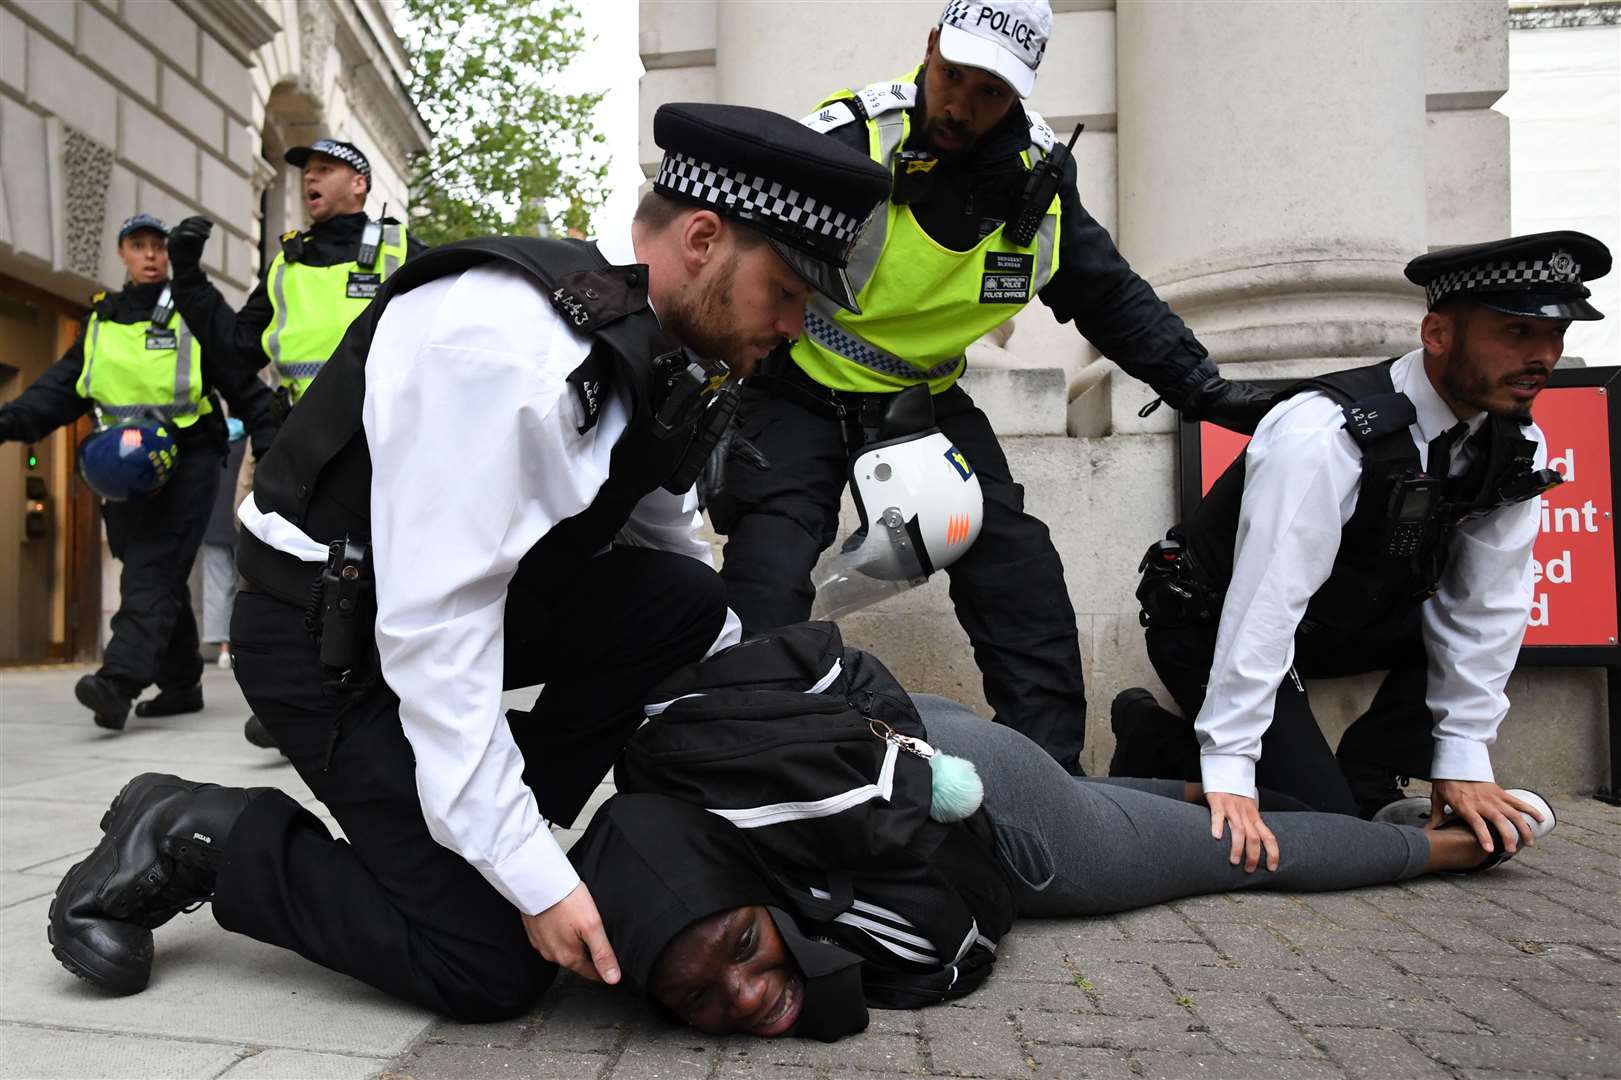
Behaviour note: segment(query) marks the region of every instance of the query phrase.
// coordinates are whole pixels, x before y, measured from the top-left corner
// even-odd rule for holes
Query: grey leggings
[[[1278,839],[1281,855],[1276,873],[1261,867],[1251,874],[1229,863],[1230,841],[1211,838],[1209,810],[1182,800],[1182,781],[1073,778],[1023,734],[986,720],[949,698],[913,695],[934,747],[973,760],[985,784],[985,806],[994,824],[1000,860],[1014,882],[1020,916],[1096,915],[1141,907],[1181,897],[1253,888],[1295,891],[1326,891],[1393,882],[1421,874],[1429,853],[1428,837],[1419,829],[1370,822],[1346,815],[1311,812],[1268,813],[1264,818]]]

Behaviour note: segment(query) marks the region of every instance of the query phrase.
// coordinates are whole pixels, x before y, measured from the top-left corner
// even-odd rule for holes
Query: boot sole
[[[48,914],[47,937],[53,956],[73,975],[117,995],[128,995],[145,990],[150,978],[151,958],[137,971],[111,964],[94,951],[69,938],[58,944],[56,932],[56,917],[62,889],[83,864],[82,860],[66,873],[54,892]],[[126,783],[99,821],[99,828],[103,835],[138,777]]]
[[[173,707],[166,707],[160,710],[155,710],[145,707],[150,703],[140,702],[134,708],[134,715],[143,718],[158,718],[196,713],[204,710],[205,706],[201,704],[177,708]]]

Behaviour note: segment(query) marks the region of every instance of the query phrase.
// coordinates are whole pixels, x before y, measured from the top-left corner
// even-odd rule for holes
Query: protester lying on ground
[[[966,995],[988,977],[999,940],[1016,917],[1102,915],[1195,895],[1250,889],[1325,891],[1396,882],[1428,873],[1488,870],[1554,828],[1554,814],[1540,795],[1514,792],[1537,810],[1488,853],[1467,827],[1418,828],[1319,812],[1263,809],[1283,854],[1242,847],[1227,832],[1213,838],[1200,786],[1179,781],[1074,778],[1025,736],[945,698],[906,694],[870,656],[843,648],[830,624],[801,624],[726,651],[671,678],[616,774],[621,792],[602,809],[570,856],[597,900],[628,981],[681,1020],[710,1034],[796,1035],[831,1040],[866,1028],[868,1007],[911,1008]],[[814,798],[847,764],[876,771],[874,782]],[[972,776],[956,757],[972,762],[984,791],[976,801]],[[786,671],[796,663],[805,674],[798,687]],[[740,688],[738,673],[753,670],[753,682]]]

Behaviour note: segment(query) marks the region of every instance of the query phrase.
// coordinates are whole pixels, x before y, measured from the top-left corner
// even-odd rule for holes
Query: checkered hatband
[[[1581,285],[1581,267],[1567,251],[1555,250],[1548,258],[1503,261],[1481,264],[1440,274],[1426,285],[1427,303],[1432,309],[1443,297],[1460,292],[1488,292],[1530,288],[1540,284]]]
[[[312,152],[319,153],[339,160],[349,165],[369,180],[371,176],[371,168],[366,158],[358,152],[343,144],[325,139],[316,141],[310,148]]]
[[[776,181],[699,160],[677,152],[667,152],[664,157],[653,186],[715,207],[718,212],[728,213],[753,222],[766,231],[844,262],[865,221]]]

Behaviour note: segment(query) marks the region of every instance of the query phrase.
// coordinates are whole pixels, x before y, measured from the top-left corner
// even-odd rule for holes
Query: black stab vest
[[[567,580],[583,562],[612,543],[640,499],[661,485],[677,468],[689,440],[684,436],[657,438],[652,421],[657,406],[655,359],[679,348],[661,329],[647,301],[646,266],[610,266],[590,242],[491,236],[436,248],[405,264],[387,280],[370,306],[351,324],[338,347],[292,412],[255,475],[254,498],[260,511],[277,513],[322,545],[345,539],[370,541],[371,460],[362,425],[366,361],[379,319],[392,299],[424,283],[495,261],[516,265],[540,281],[565,325],[593,340],[587,360],[570,377],[571,391],[591,394],[593,403],[617,386],[625,388],[630,406],[628,424],[611,451],[609,476],[588,508],[554,526],[525,556],[520,567],[527,584],[541,591]],[[244,530],[238,561],[240,572],[255,586],[290,603],[305,605],[320,567],[275,550]],[[469,481],[476,481],[478,462],[468,462]],[[506,408],[505,402],[490,402],[491,409]]]
[[[1313,596],[1301,625],[1304,631],[1319,626],[1348,631],[1393,624],[1436,591],[1447,564],[1453,534],[1460,522],[1528,498],[1536,493],[1505,495],[1509,483],[1532,473],[1535,448],[1515,419],[1493,415],[1472,438],[1480,450],[1464,474],[1444,481],[1442,498],[1432,506],[1415,549],[1398,558],[1387,554],[1383,540],[1398,484],[1423,473],[1419,452],[1407,428],[1416,415],[1409,399],[1394,389],[1390,361],[1307,379],[1284,390],[1280,399],[1311,390],[1321,392],[1343,407],[1347,426],[1365,455],[1355,510],[1343,528],[1338,552],[1329,578]],[[1241,454],[1218,479],[1187,521],[1181,527],[1197,583],[1210,592],[1224,593],[1231,579],[1245,478],[1245,455]]]

